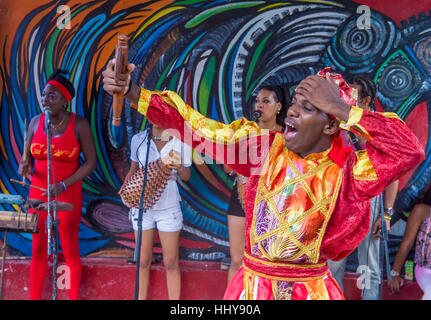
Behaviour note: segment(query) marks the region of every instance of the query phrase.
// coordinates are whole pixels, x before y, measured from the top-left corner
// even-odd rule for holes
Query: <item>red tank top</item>
[[[66,130],[62,135],[51,138],[52,157],[56,182],[62,181],[73,174],[79,168],[80,145],[75,136],[75,114],[72,113]],[[32,178],[32,184],[36,186],[46,188],[47,170],[47,136],[44,130],[45,114],[41,114],[38,126],[32,140],[30,150],[32,155],[36,160],[33,177]]]

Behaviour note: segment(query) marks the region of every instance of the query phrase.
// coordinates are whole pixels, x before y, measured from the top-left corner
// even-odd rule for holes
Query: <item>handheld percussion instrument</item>
[[[159,158],[159,160],[149,163],[147,173],[147,182],[144,194],[144,201],[143,206],[144,210],[150,209],[160,198],[166,186],[171,174],[171,170],[162,167],[162,162]],[[145,171],[145,168],[140,168],[125,182],[119,192],[122,201],[128,208],[139,208],[140,200],[143,188],[143,179]]]
[[[125,35],[118,35],[118,42],[116,48],[115,65],[114,70],[115,74],[114,78],[115,82],[119,81],[119,77],[120,73],[127,73],[128,45],[128,37]],[[121,123],[121,115],[124,103],[124,95],[123,91],[118,93],[114,93],[113,98],[113,116],[112,125],[118,127]]]
[[[6,211],[0,210],[0,231],[4,231],[4,235],[2,251],[2,265],[1,274],[0,297],[1,301],[3,298],[3,293],[4,275],[7,241],[7,231],[23,233],[39,233],[38,227],[39,215],[40,211],[47,211],[49,206],[54,207],[54,201],[47,203],[37,199],[29,199],[26,201],[21,195],[0,194],[0,204],[18,205],[23,207],[26,211],[22,212],[20,207],[19,211]],[[68,203],[56,201],[55,205],[59,211],[72,211],[74,205]],[[33,209],[34,213],[28,213],[29,208]],[[23,182],[19,181],[17,182],[21,183]]]

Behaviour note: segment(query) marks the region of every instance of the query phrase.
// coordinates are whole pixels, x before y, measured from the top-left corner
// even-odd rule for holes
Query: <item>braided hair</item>
[[[372,111],[376,111],[375,103],[376,95],[376,86],[373,81],[368,78],[364,76],[359,76],[352,78],[348,83],[353,84],[360,85],[362,89],[358,97],[361,101],[362,100],[369,96],[370,98],[370,102],[369,106]]]

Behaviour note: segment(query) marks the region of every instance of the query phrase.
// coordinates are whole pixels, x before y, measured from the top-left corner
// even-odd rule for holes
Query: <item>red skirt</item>
[[[329,272],[321,278],[308,281],[288,281],[276,280],[253,274],[253,272],[242,267],[232,278],[225,292],[223,300],[344,300],[343,294],[336,281]]]

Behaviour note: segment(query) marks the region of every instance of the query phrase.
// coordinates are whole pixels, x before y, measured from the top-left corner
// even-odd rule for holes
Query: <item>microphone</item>
[[[258,120],[261,117],[262,113],[262,112],[255,110],[252,114],[251,116],[251,120],[254,121]]]
[[[43,111],[45,115],[46,126],[48,129],[51,125],[51,112],[50,108],[46,107],[45,107]]]
[[[50,108],[46,107],[45,107],[43,112],[45,113],[46,117],[50,117],[51,116],[51,112]]]

